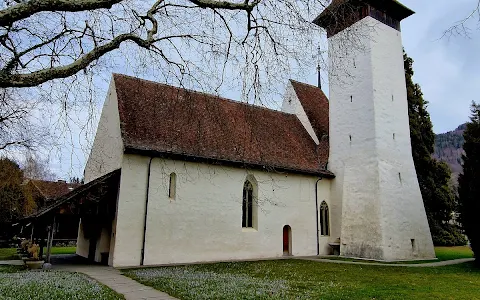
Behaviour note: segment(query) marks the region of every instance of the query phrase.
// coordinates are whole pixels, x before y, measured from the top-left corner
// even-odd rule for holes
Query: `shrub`
[[[464,235],[458,226],[450,224],[446,224],[438,225],[438,224],[431,227],[432,238],[435,246],[463,246],[467,244],[467,241]]]

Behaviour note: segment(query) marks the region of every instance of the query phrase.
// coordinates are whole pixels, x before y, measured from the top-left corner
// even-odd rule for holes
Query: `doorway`
[[[291,256],[292,254],[292,235],[291,228],[289,225],[285,225],[283,228],[283,255],[286,256]]]
[[[88,259],[90,262],[94,262],[95,260],[96,249],[97,239],[96,237],[93,237],[89,239],[89,246]]]

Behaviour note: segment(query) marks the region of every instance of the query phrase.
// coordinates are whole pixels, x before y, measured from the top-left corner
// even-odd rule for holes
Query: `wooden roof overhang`
[[[60,215],[73,215],[81,217],[113,217],[116,209],[116,198],[118,191],[121,170],[118,169],[94,180],[75,189],[69,193],[56,199],[54,203],[30,216],[20,220],[20,224],[29,222],[38,223],[49,223],[52,217]]]

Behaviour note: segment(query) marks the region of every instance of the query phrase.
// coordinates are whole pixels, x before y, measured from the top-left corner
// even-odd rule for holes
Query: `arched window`
[[[253,217],[254,219],[254,200],[253,202],[254,196],[254,188],[252,184],[249,180],[246,180],[243,187],[243,191],[242,212],[242,227],[245,228],[253,228],[254,226]]]
[[[175,173],[171,173],[170,175],[169,186],[169,198],[171,199],[175,199],[176,193],[176,175]]]
[[[324,236],[328,236],[329,234],[329,211],[327,203],[324,200],[321,204],[320,209],[320,217],[321,231],[321,235]]]

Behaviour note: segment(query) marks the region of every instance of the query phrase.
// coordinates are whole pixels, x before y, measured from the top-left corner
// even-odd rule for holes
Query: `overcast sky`
[[[478,25],[478,19],[473,19],[468,24],[472,29],[469,37],[457,36],[443,37],[445,31],[457,22],[463,19],[472,12],[476,5],[477,0],[400,0],[400,2],[416,12],[414,15],[402,21],[402,35],[404,47],[408,55],[414,59],[414,82],[420,84],[425,98],[429,103],[428,108],[434,128],[434,133],[442,133],[453,130],[459,125],[467,121],[470,111],[470,103],[474,100],[480,102],[480,29]],[[314,69],[308,79],[309,83],[316,84],[316,74]]]
[[[447,38],[442,38],[443,32],[457,21],[462,19],[474,9],[476,0],[400,0],[403,4],[414,10],[416,14],[403,21],[402,26],[403,43],[408,55],[414,59],[415,82],[420,84],[425,98],[430,103],[428,109],[429,110],[436,134],[452,130],[469,119],[469,106],[472,100],[480,101],[479,97],[480,77],[480,30],[476,30],[476,22],[471,23],[473,30],[469,38],[458,36]],[[53,171],[61,178],[67,179],[72,176],[83,177],[83,170],[88,152],[85,141],[78,141],[75,137],[75,141],[69,140],[60,154],[51,156],[50,160]],[[311,75],[306,79],[299,79],[316,85],[316,76],[315,69],[313,65]],[[241,98],[228,93],[225,96],[237,99]],[[99,95],[101,103],[106,95]],[[131,73],[127,71],[115,70],[114,72]],[[110,73],[103,76],[110,79]],[[106,94],[106,89],[100,93]]]
[[[452,130],[469,119],[469,106],[472,100],[480,101],[480,30],[476,30],[477,26],[476,22],[471,22],[473,30],[470,38],[460,37],[441,38],[444,31],[457,21],[462,19],[476,7],[476,0],[402,0],[401,2],[416,12],[416,14],[402,22],[403,43],[408,55],[414,59],[415,81],[420,84],[424,94],[424,98],[429,101],[429,109],[435,132],[440,133]]]

